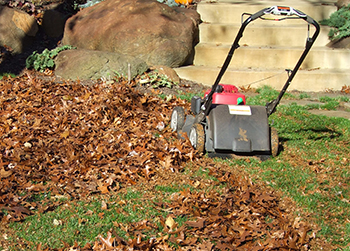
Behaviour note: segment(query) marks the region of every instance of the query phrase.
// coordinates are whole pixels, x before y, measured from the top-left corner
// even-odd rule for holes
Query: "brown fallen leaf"
[[[201,228],[205,227],[205,219],[199,219],[196,221],[187,221],[186,224],[191,227],[197,228]]]
[[[102,194],[106,194],[109,193],[108,186],[106,185],[101,185],[103,186],[99,186],[98,189],[98,191],[99,189]]]
[[[7,178],[12,175],[12,170],[6,171],[3,166],[0,170],[0,179],[3,178]]]
[[[108,206],[106,202],[104,201],[102,201],[101,204],[101,209],[103,210],[107,210]]]
[[[165,224],[168,228],[169,226],[170,231],[174,230],[176,228],[177,224],[171,216],[168,216],[165,222]]]
[[[69,130],[65,130],[64,132],[59,135],[63,138],[67,138],[68,137],[70,133]]]

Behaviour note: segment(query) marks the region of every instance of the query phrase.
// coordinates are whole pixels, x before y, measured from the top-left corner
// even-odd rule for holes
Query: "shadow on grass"
[[[308,128],[310,129],[302,129],[294,131],[293,130],[293,135],[291,135],[291,137],[282,136],[284,137],[279,137],[279,140],[281,143],[290,141],[295,140],[312,140],[317,141],[331,139],[339,138],[343,136],[343,134],[339,132],[329,128],[321,128],[317,129],[313,128]],[[295,138],[295,135],[300,135],[300,137]]]

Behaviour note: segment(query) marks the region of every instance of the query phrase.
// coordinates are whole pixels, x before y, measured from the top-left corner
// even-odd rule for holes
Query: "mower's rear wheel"
[[[184,124],[185,118],[185,113],[183,107],[176,106],[173,111],[171,116],[171,120],[170,124],[172,131],[180,131],[182,128]]]
[[[203,153],[204,153],[205,149],[205,135],[203,126],[200,124],[197,123],[193,125],[190,130],[189,137],[191,144],[198,152]]]
[[[270,143],[271,153],[272,157],[276,157],[278,155],[279,149],[279,140],[277,130],[274,128],[270,128]]]

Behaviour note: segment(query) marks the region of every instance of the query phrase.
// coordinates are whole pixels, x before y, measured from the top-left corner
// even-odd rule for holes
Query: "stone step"
[[[273,1],[256,0],[244,2],[237,0],[232,0],[228,1],[221,1],[213,2],[215,1],[206,2],[202,1],[197,7],[197,11],[201,14],[201,19],[205,22],[214,23],[241,24],[241,17],[242,13],[248,13],[253,14],[262,9],[276,5],[290,6],[303,12],[311,17],[317,21],[319,21],[329,17],[331,13],[335,12],[338,8],[333,4],[337,2],[336,0],[322,1],[299,1],[295,0],[291,2],[287,0]]]
[[[308,26],[305,22],[301,24],[297,24],[288,22],[289,26],[279,25],[284,22],[272,23],[263,21],[258,23],[253,22],[247,26],[240,41],[241,45],[257,46],[264,45],[269,45],[274,46],[278,45],[283,46],[293,46],[304,45],[308,35]],[[201,43],[228,44],[232,44],[241,26],[240,24],[220,24],[202,23],[200,26],[200,36],[199,38]],[[314,45],[315,46],[325,46],[330,42],[328,35],[330,28],[327,26],[322,26],[319,34]],[[310,29],[310,36],[314,34],[314,29]]]
[[[288,90],[295,90],[309,92],[317,92],[329,90],[341,90],[342,86],[350,84],[350,72],[346,70],[316,69],[317,70],[299,70],[293,80]],[[220,83],[246,87],[250,86],[256,88],[264,85],[268,85],[278,90],[281,89],[287,80],[288,76],[286,71],[282,69],[278,70],[278,69],[273,70],[269,69],[233,69],[231,68],[226,71]],[[175,68],[176,71],[180,78],[192,80],[209,86],[213,85],[220,70],[218,67],[190,66]]]
[[[236,50],[230,63],[230,67],[237,68],[249,68],[247,67],[257,68],[261,67],[266,68],[293,68],[300,57],[305,47],[282,47],[276,46],[270,47],[246,46],[242,46]],[[346,49],[333,49],[325,47],[312,47],[309,53],[300,68],[307,69],[319,68],[324,69],[336,69],[345,70],[350,68],[350,50]],[[200,43],[195,48],[195,52],[194,65],[199,66],[221,67],[228,53],[230,46],[228,45],[218,45],[206,43]]]
[[[242,13],[248,13],[252,14],[264,8],[276,5],[290,6],[301,11],[318,21],[328,18],[331,14],[337,10],[335,4],[338,0],[281,0],[277,1],[269,0],[252,0],[248,1],[232,0],[203,0],[197,5],[197,10],[200,14],[203,22],[200,26],[200,42],[195,49],[194,66],[188,66],[175,69],[180,77],[211,86],[214,82],[226,57],[232,43],[235,38],[242,21]],[[302,20],[287,20],[279,22],[268,22],[258,19],[248,25],[240,42],[241,48],[236,50],[229,68],[220,83],[257,87],[264,85],[269,85],[277,89],[281,89],[288,77],[285,69],[294,67],[304,49],[307,35],[307,23]],[[290,86],[289,90],[310,91],[324,91],[328,89],[339,90],[350,82],[350,75],[349,71],[350,65],[350,50],[344,49],[331,49],[324,46],[329,42],[328,37],[329,27],[321,27],[320,34]],[[309,32],[313,34],[313,26]]]

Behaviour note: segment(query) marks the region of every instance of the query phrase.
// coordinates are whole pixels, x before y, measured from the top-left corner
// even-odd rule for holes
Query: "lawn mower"
[[[279,142],[277,131],[271,127],[268,120],[269,116],[275,112],[277,106],[290,84],[316,39],[320,30],[319,24],[312,18],[300,11],[291,7],[279,6],[274,6],[262,9],[254,14],[243,13],[241,26],[219,73],[211,89],[206,92],[203,98],[195,96],[191,99],[191,114],[185,117],[185,112],[183,108],[179,106],[175,107],[172,112],[170,125],[172,130],[178,132],[179,137],[186,133],[193,147],[200,152],[209,154],[209,156],[227,156],[231,155],[258,156],[274,156],[278,155],[279,149]],[[239,42],[247,25],[257,19],[279,21],[290,19],[304,19],[308,24],[308,34],[305,48],[293,70],[287,70],[288,74],[288,78],[281,91],[276,99],[267,103],[266,106],[250,106],[246,105],[246,98],[235,85],[219,84],[221,79],[228,67],[235,51],[239,46]],[[310,24],[315,27],[314,35],[310,36]],[[244,16],[248,16],[244,21]]]

